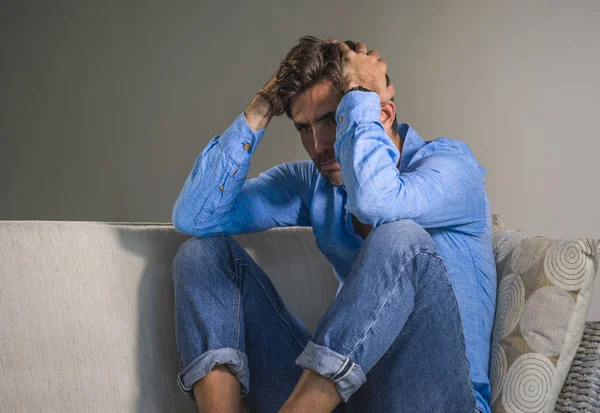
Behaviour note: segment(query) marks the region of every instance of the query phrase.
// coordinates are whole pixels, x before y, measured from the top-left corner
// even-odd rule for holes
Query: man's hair
[[[324,41],[313,36],[302,36],[282,61],[276,82],[268,92],[276,117],[284,113],[291,119],[291,113],[290,104],[293,97],[302,93],[324,80],[330,80],[336,93],[341,97],[344,93],[342,80],[341,57],[338,45]],[[347,39],[344,43],[352,50],[356,51],[356,42]],[[392,133],[397,134],[399,129],[396,116],[392,125]],[[389,77],[386,73],[386,86],[390,83]]]

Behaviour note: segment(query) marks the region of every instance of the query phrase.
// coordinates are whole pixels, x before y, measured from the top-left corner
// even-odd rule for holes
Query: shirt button
[[[219,188],[219,190],[223,191],[224,189],[224,185],[221,185]]]
[[[248,149],[249,151],[251,147],[250,144],[247,143],[243,145],[244,150],[248,151]]]
[[[340,116],[339,121],[339,123],[342,123],[343,119],[343,116]]]

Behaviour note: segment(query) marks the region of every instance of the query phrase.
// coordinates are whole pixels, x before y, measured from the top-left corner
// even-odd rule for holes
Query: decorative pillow
[[[493,332],[490,371],[492,409],[494,413],[553,412],[558,397],[580,342],[591,300],[593,280],[600,269],[600,240],[585,239],[555,240],[505,228],[497,215],[493,215],[493,247],[496,260],[498,281],[496,314]]]

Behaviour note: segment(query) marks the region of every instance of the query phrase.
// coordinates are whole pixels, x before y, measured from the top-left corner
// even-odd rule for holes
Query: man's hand
[[[387,62],[380,58],[379,54],[376,50],[372,50],[367,53],[367,46],[363,43],[357,43],[356,48],[356,52],[351,50],[345,43],[334,41],[330,43],[336,43],[340,49],[341,57],[343,86],[345,92],[357,86],[361,86],[376,92],[379,95],[381,103],[385,103],[390,100],[395,94],[395,90],[393,84],[386,85],[386,80]]]
[[[277,80],[277,76],[281,69],[281,66],[279,66],[276,71],[275,71],[271,77],[263,87],[264,90],[269,91],[271,87],[275,84]]]
[[[257,131],[266,127],[272,118],[274,113],[271,103],[258,93],[257,93],[247,107],[244,112],[246,119],[253,130]],[[270,88],[276,83],[277,75],[281,68],[280,65],[263,87],[265,91],[269,92]]]

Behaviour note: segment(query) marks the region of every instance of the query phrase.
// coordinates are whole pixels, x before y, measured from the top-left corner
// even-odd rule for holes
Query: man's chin
[[[336,187],[344,185],[340,169],[339,170],[327,170],[323,171],[322,169],[321,173],[325,178],[331,185]]]

